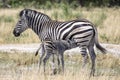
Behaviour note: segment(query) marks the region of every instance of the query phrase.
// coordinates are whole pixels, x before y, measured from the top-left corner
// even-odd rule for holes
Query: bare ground
[[[80,77],[81,79],[82,80],[89,80],[89,77],[86,75],[89,75],[89,66],[87,69],[87,66],[85,71],[82,71],[82,69],[83,68],[77,67],[81,65],[79,60],[69,57],[68,58],[65,62],[66,62],[67,69],[65,66],[66,73],[64,77],[64,75],[62,76],[60,75],[54,76],[54,79],[53,78],[52,76],[49,76],[50,79],[46,79],[46,75],[44,78],[43,72],[42,70],[39,74],[38,71],[37,64],[35,63],[30,64],[32,65],[25,65],[19,64],[19,60],[17,63],[10,61],[9,62],[5,61],[5,59],[1,61],[0,66],[0,80],[34,80],[34,79],[38,80],[42,79],[43,80],[74,80],[79,80]],[[108,59],[103,58],[99,58],[97,65],[96,77],[90,80],[120,80],[120,76],[119,78],[120,72],[119,63],[115,60],[119,60],[115,57],[111,59],[113,60],[106,58]],[[35,53],[35,52],[38,48],[39,47],[39,43],[34,43],[36,44],[6,44],[0,45],[0,52],[6,52],[11,53],[20,52]],[[110,44],[102,44],[102,46],[106,48],[109,52],[107,53],[111,53],[116,55],[114,56],[119,56],[120,58],[120,45]],[[76,49],[72,49],[65,52],[67,53],[72,54],[74,53],[78,53],[79,52],[79,48],[74,48]],[[114,68],[111,68],[112,65],[114,65]],[[21,62],[22,60],[24,58],[20,58]],[[107,63],[107,65],[104,64]],[[103,59],[105,60],[100,60]],[[107,67],[102,67],[105,66]],[[30,59],[32,59],[31,57]],[[73,74],[74,72],[74,76]],[[74,60],[71,60],[72,59]],[[108,61],[109,60],[111,61]],[[43,67],[42,68],[43,70]]]
[[[38,48],[40,44],[39,43],[35,43],[33,44],[4,44],[0,45],[0,51],[3,52],[7,52],[11,53],[18,52],[23,52],[34,53]],[[115,55],[115,56],[119,56],[120,58],[120,45],[112,44],[102,44],[103,47],[107,49],[108,53],[111,53]],[[78,53],[79,52],[79,48],[75,48],[67,51],[65,52],[71,54],[74,53]]]

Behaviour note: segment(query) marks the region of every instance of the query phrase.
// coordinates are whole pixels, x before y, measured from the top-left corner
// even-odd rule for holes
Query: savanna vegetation
[[[109,7],[120,6],[120,1],[118,0],[33,0],[35,1],[31,0],[1,0],[2,3],[0,3],[1,8],[2,7],[6,7],[10,8],[11,7],[16,7],[14,8],[18,7],[17,8],[22,6],[23,8],[23,6],[26,7],[31,7],[31,6],[35,8],[51,8],[60,7],[62,3],[63,4],[68,4],[70,7],[75,8],[80,6],[83,7]]]
[[[63,6],[59,8],[45,9],[39,9],[31,8],[44,13],[48,15],[54,20],[64,21],[69,20],[84,18],[85,18],[94,23],[96,26],[98,30],[99,38],[100,42],[107,43],[112,43],[119,44],[120,42],[120,31],[119,33],[120,27],[119,28],[120,22],[120,8],[89,8],[83,8],[79,7],[74,9],[69,7],[69,5],[61,5]],[[14,9],[0,9],[0,44],[13,43],[11,44],[18,43],[35,43],[40,42],[37,36],[30,30],[25,31],[21,36],[21,37],[16,38],[13,36],[13,32],[12,32],[14,27],[15,27],[17,20],[18,22],[19,17],[18,15],[21,10],[25,8],[20,8],[16,9],[12,8]]]
[[[71,55],[73,56],[71,57],[65,55],[65,72],[64,74],[50,75],[52,72],[51,66],[49,61],[46,67],[46,75],[44,75],[43,70],[43,65],[41,65],[41,68],[39,72],[38,71],[37,62],[38,64],[39,56],[35,57],[34,54],[24,53],[17,53],[19,52],[12,53],[0,52],[0,80],[18,80],[35,80],[33,79],[40,80],[73,80],[119,80],[120,78],[120,58],[109,54],[105,55],[97,54],[96,67],[95,77],[89,77],[90,70],[91,64],[89,59],[88,62],[85,68],[82,68],[81,64],[82,62],[82,58],[80,54]]]
[[[27,8],[33,9],[41,12],[46,14],[52,18],[54,20],[63,21],[83,18],[87,19],[96,25],[96,26],[98,30],[99,37],[99,41],[102,43],[109,43],[120,44],[120,31],[119,33],[120,27],[120,4],[119,0],[7,0],[8,5],[9,3],[9,8],[2,8],[4,4],[0,3],[0,44],[13,44],[20,43],[18,44],[25,43],[38,43],[40,42],[38,36],[31,30],[30,29],[25,31],[21,36],[16,38],[13,34],[13,30],[19,18],[18,14],[22,9]],[[67,57],[69,56],[65,55],[65,74],[52,75],[44,75],[42,69],[40,70],[42,71],[38,72],[37,65],[39,58],[39,56],[35,57],[34,54],[16,52],[12,53],[2,52],[0,52],[0,80],[51,80],[119,80],[120,78],[120,61],[119,57],[114,56],[111,54],[101,55],[103,54],[97,54],[96,67],[95,77],[93,77],[89,78],[90,67],[91,65],[90,58],[88,62],[84,70],[81,67],[82,58],[80,54],[76,54],[71,56],[73,57]],[[51,73],[51,69],[49,64],[47,64],[48,74]]]

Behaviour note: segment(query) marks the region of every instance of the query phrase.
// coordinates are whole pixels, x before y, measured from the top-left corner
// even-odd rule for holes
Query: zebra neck
[[[30,27],[40,38],[40,35],[42,31],[43,27],[42,28],[42,23],[38,22],[40,23],[37,25],[31,25]]]
[[[28,18],[28,24],[29,28],[31,28],[38,36],[40,34],[44,26],[43,27],[44,22],[49,21],[51,20],[49,19],[44,18],[43,21],[41,18],[37,18],[37,19],[34,17],[30,18],[32,17]]]

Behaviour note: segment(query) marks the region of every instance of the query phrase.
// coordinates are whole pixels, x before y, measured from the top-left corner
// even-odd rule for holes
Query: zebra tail
[[[98,50],[99,49],[102,53],[106,54],[107,52],[107,50],[100,45],[98,39],[98,35],[97,30],[94,26],[95,32],[95,44]]]
[[[35,54],[35,56],[37,56],[39,51],[37,50]]]
[[[41,47],[41,45],[37,50],[35,54],[35,56],[37,56]]]

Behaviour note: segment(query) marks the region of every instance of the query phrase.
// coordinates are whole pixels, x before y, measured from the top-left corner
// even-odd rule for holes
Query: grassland
[[[70,20],[80,18],[85,18],[89,20],[95,24],[98,29],[99,36],[100,42],[109,43],[114,43],[119,44],[120,42],[120,31],[119,33],[120,27],[120,10],[119,6],[118,8],[79,8],[73,9],[68,7],[68,6],[64,6],[58,9],[50,9],[52,10],[45,9],[38,9],[36,10],[44,13],[50,16],[52,19],[62,21]],[[15,28],[16,22],[17,22],[19,17],[18,16],[19,12],[23,9],[21,8],[17,9],[0,9],[0,44],[17,43],[33,43],[40,42],[38,38],[34,32],[31,31],[33,30],[27,30],[20,36],[22,37],[15,38],[12,33],[13,31],[14,26]]]
[[[0,52],[0,80],[42,80],[40,79],[45,80],[119,80],[120,78],[120,58],[114,56],[110,54],[102,55],[104,54],[97,54],[96,64],[96,68],[95,77],[93,77],[89,78],[89,75],[91,63],[89,59],[88,62],[85,68],[81,68],[81,65],[82,59],[81,55],[76,54],[71,57],[65,55],[65,72],[64,74],[50,75],[51,73],[51,67],[49,62],[48,61],[47,68],[47,73],[45,76],[43,73],[43,68],[41,65],[41,69],[39,73],[37,64],[39,59],[39,56],[35,57],[34,54],[26,53],[12,53]]]
[[[76,54],[71,57],[65,56],[65,72],[64,74],[54,75],[49,75],[51,72],[51,67],[48,63],[47,68],[47,73],[49,74],[45,75],[43,73],[43,68],[41,65],[41,70],[42,71],[38,72],[37,65],[39,59],[38,55],[36,58],[34,55],[35,54],[25,53],[17,53],[19,52],[12,53],[0,52],[0,80],[120,80],[120,58],[118,57],[116,57],[110,54],[103,55],[101,54],[97,54],[96,66],[96,70],[95,77],[93,77],[89,78],[89,75],[91,63],[89,59],[88,63],[84,69],[81,68],[81,65],[82,59],[81,55]],[[70,20],[80,18],[85,18],[89,20],[95,24],[98,30],[99,38],[100,42],[120,44],[120,31],[119,33],[120,27],[120,8],[80,8],[72,9],[67,6],[63,6],[63,7],[56,9],[50,9],[52,10],[44,9],[38,9],[36,10],[44,13],[50,16],[52,19],[62,21]],[[35,43],[40,42],[38,38],[35,33],[31,30],[30,29],[25,31],[21,36],[22,37],[14,37],[12,32],[19,18],[18,15],[22,8],[18,8],[20,9],[0,9],[0,44],[6,44],[25,43]]]

